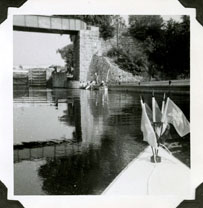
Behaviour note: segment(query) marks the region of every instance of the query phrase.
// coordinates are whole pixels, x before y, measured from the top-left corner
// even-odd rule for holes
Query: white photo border
[[[0,26],[0,60],[1,64],[0,69],[0,93],[1,97],[0,108],[0,113],[1,117],[0,122],[0,179],[8,188],[8,198],[20,201],[25,208],[42,208],[47,207],[51,208],[80,207],[113,207],[153,207],[163,207],[168,208],[176,207],[185,198],[170,196],[129,196],[115,197],[93,196],[15,196],[13,193],[13,170],[13,106],[12,79],[13,57],[13,15],[20,14],[36,14],[40,15],[67,14],[118,14],[127,15],[140,14],[145,15],[149,14],[166,15],[190,15],[191,25],[191,92],[190,97],[191,103],[190,107],[191,111],[191,169],[192,179],[191,177],[192,190],[203,181],[203,167],[202,163],[203,159],[201,135],[201,117],[203,117],[203,91],[201,91],[202,86],[203,74],[202,65],[203,43],[202,39],[203,35],[203,27],[197,21],[195,17],[195,9],[185,8],[176,0],[144,0],[140,1],[136,0],[99,0],[95,1],[91,0],[76,0],[72,1],[62,0],[28,0],[21,8],[9,8],[8,17]]]

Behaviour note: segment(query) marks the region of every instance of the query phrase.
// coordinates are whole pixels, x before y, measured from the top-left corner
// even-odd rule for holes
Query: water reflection
[[[144,149],[146,145],[142,140],[142,135],[140,131],[140,121],[141,113],[139,95],[134,93],[116,92],[112,92],[106,93],[98,91],[68,90],[30,90],[25,93],[14,91],[14,143],[19,145],[15,146],[14,155],[14,170],[15,184],[14,188],[15,194],[20,195],[32,194],[67,195],[100,194],[127,164],[139,154]],[[26,189],[27,185],[23,184],[23,176],[32,180],[32,178],[28,176],[35,175],[34,179],[35,183],[42,184],[38,188],[33,190],[32,186]],[[189,102],[189,98],[184,98],[184,102],[188,99],[187,105],[178,97],[173,96],[174,100],[186,111],[186,116],[189,115],[188,109]],[[34,162],[40,166],[32,172],[30,168]],[[187,149],[182,159],[189,158]],[[162,95],[157,95],[157,99],[160,104]],[[151,94],[145,96],[150,102]],[[42,128],[38,127],[42,124]]]

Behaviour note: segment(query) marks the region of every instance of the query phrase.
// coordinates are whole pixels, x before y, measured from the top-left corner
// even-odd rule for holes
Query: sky
[[[162,15],[162,18],[166,21],[167,21],[172,18],[174,20],[180,22],[181,20],[181,15],[172,15],[174,16],[166,15]]]
[[[20,66],[18,65],[27,66],[42,66],[46,67],[51,65],[53,65],[51,64],[64,66],[65,63],[61,57],[59,53],[56,53],[57,49],[61,48],[71,43],[69,35],[52,34],[48,33],[28,32],[26,32],[14,31],[13,40],[13,62],[14,66]]]
[[[25,67],[47,67],[51,65],[60,65],[64,67],[65,63],[61,57],[60,54],[56,53],[57,49],[61,48],[71,43],[70,40],[69,35],[52,34],[48,33],[26,32],[14,31],[13,40],[13,56],[14,54],[13,60],[13,64],[16,68],[20,65],[21,65]],[[166,21],[172,18],[177,21],[180,21],[180,15],[173,16],[165,15],[164,14],[163,19]],[[127,15],[123,15],[122,17],[127,21],[128,16]]]
[[[174,20],[179,22],[181,19],[181,15],[172,15],[174,16],[170,15],[161,15],[164,21],[167,21],[172,18],[173,20],[174,18]],[[127,25],[128,25],[128,15],[121,15],[121,17],[123,17]]]

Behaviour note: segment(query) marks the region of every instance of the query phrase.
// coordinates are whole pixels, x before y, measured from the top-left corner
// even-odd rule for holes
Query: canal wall
[[[47,81],[51,78],[53,69],[47,68],[25,68],[27,69],[19,70],[14,70],[13,73],[13,84],[15,87],[16,88],[24,87],[25,86],[30,87],[28,86],[35,87],[46,87],[47,85]]]
[[[47,78],[46,80],[47,75],[45,74],[47,74],[46,69],[42,68],[38,68],[34,69],[30,69],[29,72],[29,85],[35,87],[33,86],[40,87],[46,87],[47,83]]]
[[[153,93],[151,92],[158,93],[167,93],[180,94],[184,94],[189,95],[190,93],[190,80],[170,80],[168,81],[156,81],[148,82],[130,83],[121,83],[118,85],[111,84],[109,87],[109,90],[124,91],[132,91],[142,93]]]
[[[30,72],[23,70],[17,70],[13,71],[13,85],[24,86],[28,86],[29,84],[29,77],[28,73]]]
[[[75,80],[71,80],[67,78],[67,74],[64,72],[57,72],[52,74],[52,87],[55,88],[63,88],[72,89],[76,89],[80,88],[80,82]]]
[[[55,72],[57,73],[52,73],[52,87],[57,88],[65,88],[67,83],[67,77],[65,72]]]
[[[142,93],[153,93],[151,92],[158,93],[167,93],[180,94],[184,94],[189,95],[190,93],[190,87],[188,86],[170,86],[172,87],[164,86],[133,86],[125,85],[127,86],[121,85],[119,86],[109,86],[109,90],[124,91],[132,91]]]

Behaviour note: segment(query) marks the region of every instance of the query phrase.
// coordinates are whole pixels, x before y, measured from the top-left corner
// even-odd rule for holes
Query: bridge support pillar
[[[75,76],[77,80],[79,80],[81,83],[84,82],[88,81],[87,78],[93,56],[99,52],[101,47],[101,43],[99,37],[99,28],[97,27],[91,27],[87,30],[80,30],[78,35],[76,38],[74,43],[76,48],[78,52],[78,55],[76,52],[76,61],[77,59],[75,66],[77,70],[75,70],[76,72]]]

